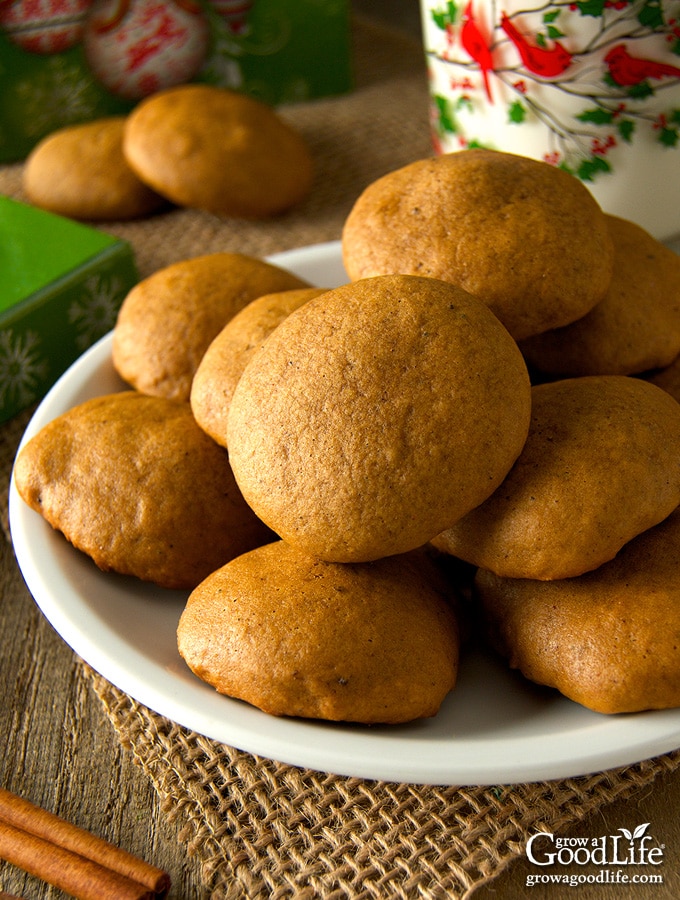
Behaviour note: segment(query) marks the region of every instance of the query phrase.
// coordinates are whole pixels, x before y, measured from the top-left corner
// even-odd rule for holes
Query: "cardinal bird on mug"
[[[615,83],[623,87],[630,87],[640,84],[648,79],[659,80],[668,77],[680,77],[680,68],[672,65],[662,63],[642,57],[633,56],[624,44],[618,44],[611,49],[604,58],[608,66],[610,75]]]
[[[481,71],[485,89],[489,102],[493,103],[489,79],[489,72],[493,71],[493,63],[488,41],[485,38],[474,16],[471,0],[463,10],[462,25],[460,36],[461,44],[470,57],[478,64]]]
[[[526,68],[532,73],[544,78],[554,78],[564,73],[571,64],[573,56],[556,40],[551,47],[542,47],[529,41],[516,27],[504,12],[501,18],[501,27],[517,49]]]

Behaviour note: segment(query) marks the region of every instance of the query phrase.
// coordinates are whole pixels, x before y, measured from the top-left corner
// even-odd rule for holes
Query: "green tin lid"
[[[89,260],[118,242],[117,238],[82,224],[0,195],[0,312],[6,311],[19,302],[27,299],[70,274]]]

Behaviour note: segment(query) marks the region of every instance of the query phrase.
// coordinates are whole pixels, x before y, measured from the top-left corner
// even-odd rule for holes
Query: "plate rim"
[[[275,718],[235,700],[219,695],[200,681],[204,706],[192,710],[188,702],[197,696],[197,686],[185,678],[176,683],[167,672],[168,682],[159,684],[157,677],[144,681],[148,674],[162,677],[155,662],[130,649],[117,635],[108,635],[112,649],[102,648],[102,636],[91,631],[93,613],[89,607],[79,610],[85,617],[76,622],[34,563],[26,522],[53,538],[51,527],[19,498],[12,472],[9,497],[9,521],[17,562],[29,590],[39,608],[63,640],[104,678],[148,708],[188,729],[247,752],[287,764],[341,776],[398,782],[461,786],[524,783],[575,777],[638,762],[680,748],[680,710],[649,711],[618,718],[602,717],[560,697],[581,723],[574,731],[591,730],[587,722],[598,722],[598,735],[604,727],[613,737],[613,746],[585,740],[560,751],[559,745],[565,735],[543,736],[542,743],[550,748],[549,758],[537,759],[529,752],[535,740],[526,736],[502,738],[502,761],[479,752],[472,741],[465,759],[449,751],[452,745],[445,741],[443,751],[411,757],[404,751],[413,745],[400,736],[410,728],[352,726],[303,720]],[[83,379],[92,379],[108,362],[112,338],[112,331],[87,350],[60,378],[37,407],[22,437],[20,446],[52,417],[53,409],[65,403],[65,394],[83,389]],[[337,265],[341,249],[339,241],[330,241],[266,256],[267,261],[303,275],[311,262]],[[223,705],[227,727],[216,727],[213,710]],[[331,735],[320,751],[314,736]],[[136,657],[134,671],[123,661],[131,654]],[[394,753],[381,753],[379,747],[394,749]],[[94,577],[108,577],[97,571]]]

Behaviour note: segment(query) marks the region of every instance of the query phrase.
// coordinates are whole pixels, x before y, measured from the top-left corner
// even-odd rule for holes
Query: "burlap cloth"
[[[680,751],[620,769],[561,781],[477,788],[442,787],[376,782],[301,769],[254,756],[188,731],[136,702],[86,667],[93,687],[122,742],[152,780],[168,817],[178,824],[179,838],[202,860],[206,893],[211,898],[295,897],[300,898],[468,898],[478,885],[495,877],[524,852],[528,836],[541,827],[558,834],[609,802],[639,793],[660,774],[680,767]],[[350,95],[287,109],[284,114],[305,134],[316,156],[318,171],[315,193],[304,207],[272,223],[231,222],[193,211],[176,211],[141,222],[105,226],[132,243],[142,276],[181,258],[227,249],[258,255],[338,238],[345,216],[362,187],[385,172],[430,153],[427,131],[427,97],[424,65],[420,45],[365,21],[355,21],[356,90]],[[0,474],[6,486],[17,444],[30,415],[28,410],[0,428]],[[21,199],[21,165],[0,168],[0,192]],[[3,527],[8,535],[6,501],[1,511]]]

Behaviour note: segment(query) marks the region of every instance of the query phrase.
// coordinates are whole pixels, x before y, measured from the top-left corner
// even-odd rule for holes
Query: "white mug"
[[[436,153],[443,153],[481,146],[541,159],[568,170],[583,181],[606,212],[634,221],[662,241],[680,235],[680,0],[575,0],[571,3],[522,0],[421,0],[423,34],[430,81],[432,139]]]

